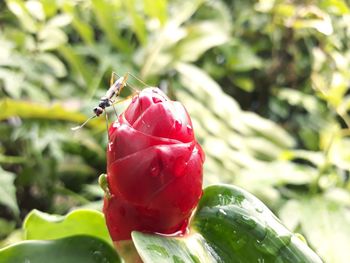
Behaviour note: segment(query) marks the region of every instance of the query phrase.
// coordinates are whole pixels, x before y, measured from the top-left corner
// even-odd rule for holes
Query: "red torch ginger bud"
[[[176,101],[171,101],[159,88],[147,88],[136,95],[124,113],[119,116],[119,121],[113,123],[109,130],[110,141],[107,153],[107,168],[108,196],[105,197],[103,210],[106,218],[106,222],[111,236],[114,241],[126,240],[130,239],[132,231],[154,232],[168,234],[185,231],[190,217],[202,194],[202,168],[204,160],[204,153],[194,137],[192,124],[189,116],[182,104]]]

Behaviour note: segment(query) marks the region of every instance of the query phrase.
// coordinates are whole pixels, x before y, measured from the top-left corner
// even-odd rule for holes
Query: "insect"
[[[135,76],[128,72],[123,76],[121,77],[118,76],[115,72],[112,72],[110,80],[110,86],[105,95],[104,96],[100,98],[99,104],[93,110],[94,115],[88,118],[85,122],[78,126],[71,128],[71,130],[75,131],[83,127],[92,119],[98,117],[102,114],[103,114],[108,107],[112,106],[116,115],[117,117],[118,115],[116,109],[114,105],[123,88],[127,85],[133,90],[134,90],[137,94],[138,90],[127,83],[128,78],[129,74],[139,81],[147,86],[149,86],[141,80]],[[108,130],[108,115],[105,113],[107,130]],[[115,77],[120,77],[116,81]]]

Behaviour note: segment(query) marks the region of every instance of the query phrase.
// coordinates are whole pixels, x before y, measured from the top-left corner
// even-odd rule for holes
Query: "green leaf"
[[[216,46],[219,46],[229,41],[229,28],[225,28],[222,23],[215,21],[207,21],[194,23],[183,28],[186,30],[186,37],[177,44],[175,48],[176,57],[180,60],[186,62],[192,62],[197,60],[203,53],[212,48]]]
[[[335,138],[334,141],[330,147],[329,152],[329,158],[332,164],[333,164],[344,170],[350,170],[350,152],[349,148],[350,144],[350,139],[348,138]]]
[[[126,41],[121,37],[120,28],[113,26],[119,23],[120,19],[116,16],[116,12],[121,12],[121,4],[116,1],[113,2],[105,1],[92,0],[91,3],[93,7],[93,11],[96,17],[98,24],[104,32],[109,41],[112,45],[118,49],[122,50],[124,52],[129,53],[131,49],[127,41]]]
[[[168,1],[166,0],[143,0],[145,13],[151,17],[157,18],[162,26],[163,26],[167,19],[167,13]]]
[[[45,240],[56,239],[76,235],[87,235],[96,237],[112,245],[112,243],[107,230],[103,214],[97,211],[84,209],[80,209],[69,213],[65,216],[51,215],[41,212],[37,210],[33,210],[26,218],[23,225],[25,232],[25,238],[29,240],[36,239],[41,239]]]
[[[4,170],[0,167],[0,204],[4,205],[10,208],[12,212],[16,215],[18,215],[19,211],[16,198],[16,189],[14,185],[15,174],[14,176],[14,174]]]
[[[13,221],[9,221],[4,219],[0,217],[0,239],[7,236],[8,235],[15,229],[16,223]],[[1,241],[0,243],[1,245]]]
[[[53,263],[76,263],[81,262],[88,263],[92,262],[101,263],[99,262],[114,263],[121,262],[120,258],[113,248],[98,238],[87,236],[74,236],[56,240],[44,241],[25,241],[0,249],[0,263],[21,263],[27,262],[44,263],[48,262]]]
[[[8,99],[0,100],[0,108],[2,109],[0,113],[0,120],[4,120],[8,118],[17,116],[21,118],[37,119],[56,120],[60,120],[69,121],[73,122],[80,123],[84,122],[88,117],[83,114],[66,110],[59,104],[55,104],[51,106],[46,106],[38,103],[23,101]],[[98,120],[93,120],[87,124],[87,126],[94,127],[102,127],[102,119]]]
[[[206,248],[206,243],[204,239],[198,234],[192,235],[185,238],[165,238],[161,236],[157,235],[144,234],[139,232],[133,232],[132,237],[133,241],[140,256],[144,262],[173,262],[177,263],[188,262],[198,263],[203,262],[216,262],[215,258],[214,258]]]
[[[52,54],[48,53],[42,53],[38,55],[37,59],[42,62],[51,69],[54,75],[59,78],[65,77],[67,75],[67,71],[65,66],[63,62],[56,56]]]
[[[18,19],[25,30],[31,33],[35,33],[38,29],[38,25],[29,12],[26,6],[25,5],[23,0],[7,0],[6,2],[9,9]]]
[[[271,211],[257,198],[245,191],[237,187],[225,185],[214,185],[205,189],[191,225],[191,234],[184,237],[166,237],[158,235],[150,235],[133,232],[132,236],[137,250],[145,263],[152,262],[273,262],[322,262],[320,258],[298,237],[285,228]]]
[[[225,262],[271,262],[321,262],[318,256],[304,243],[297,237],[283,226],[273,213],[259,200],[251,194],[235,186],[219,185],[215,185],[205,189],[204,194],[200,202],[192,224],[193,228],[203,235],[210,246],[215,249],[216,254]]]
[[[143,44],[147,42],[146,27],[145,22],[142,15],[140,15],[140,12],[136,9],[136,5],[135,0],[130,0],[124,2],[128,15],[131,19],[132,23],[132,28],[141,44]]]
[[[81,6],[76,5],[74,2],[68,1],[64,1],[63,8],[64,12],[68,14],[72,17],[72,25],[79,34],[86,44],[90,45],[94,43],[94,33],[93,28],[90,23],[89,23],[83,19],[82,19],[80,10]]]
[[[298,201],[289,201],[282,210],[282,218],[284,219],[292,212],[289,212],[291,209],[299,214],[297,219],[306,238],[324,260],[330,263],[345,263],[349,262],[350,254],[349,248],[350,246],[350,213],[347,206],[343,205],[335,200],[325,196],[317,196],[310,199],[305,199]],[[295,225],[297,223],[289,222]]]
[[[47,26],[38,32],[38,40],[40,41],[38,44],[38,48],[42,51],[50,50],[55,49],[65,44],[68,40],[68,38],[66,34],[60,29],[56,27]]]
[[[234,51],[232,52],[231,56],[228,61],[229,67],[233,69],[234,71],[241,72],[249,71],[253,69],[257,69],[262,67],[262,61],[247,44],[243,43],[237,47],[233,47]]]

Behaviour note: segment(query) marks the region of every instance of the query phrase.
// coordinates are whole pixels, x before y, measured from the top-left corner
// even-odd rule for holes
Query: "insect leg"
[[[109,126],[108,115],[106,111],[105,112],[106,126],[107,134],[108,138],[108,142],[110,142],[109,130]]]
[[[114,100],[110,100],[110,104],[111,104],[113,108],[117,118],[118,118],[118,114],[116,109],[115,106],[116,102]]]
[[[112,71],[110,79],[110,87],[114,84],[115,80],[115,76],[119,77],[118,76],[115,72]]]

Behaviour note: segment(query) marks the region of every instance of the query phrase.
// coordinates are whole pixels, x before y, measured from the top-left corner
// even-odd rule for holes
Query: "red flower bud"
[[[119,121],[114,123],[109,129],[110,141],[107,153],[107,179],[110,196],[106,196],[103,209],[110,234],[114,241],[130,239],[133,230],[169,234],[186,230],[188,220],[202,195],[202,168],[204,160],[204,154],[194,135],[190,117],[181,103],[171,100],[161,91],[157,88],[147,88],[135,96],[125,112],[119,116]]]

